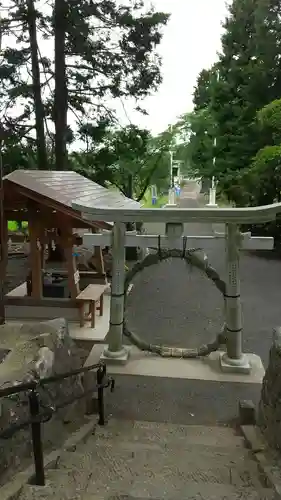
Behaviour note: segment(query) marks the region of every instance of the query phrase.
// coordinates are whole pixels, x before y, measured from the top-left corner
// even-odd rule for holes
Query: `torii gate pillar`
[[[123,346],[123,331],[124,309],[124,290],[125,268],[125,248],[126,226],[123,222],[115,222],[112,233],[112,255],[113,259],[112,264],[111,301],[110,308],[110,320],[109,331],[107,336],[108,340],[108,345],[105,349],[101,357],[102,360],[112,363],[121,364],[125,364],[127,361],[129,353],[129,349],[125,346]]]
[[[226,344],[227,352],[221,356],[221,369],[225,372],[246,373],[250,373],[251,369],[247,356],[242,351],[242,318],[240,292],[240,283],[239,260],[241,241],[241,235],[237,224],[226,224],[226,261],[227,277],[225,303],[226,327],[226,333],[227,339]]]

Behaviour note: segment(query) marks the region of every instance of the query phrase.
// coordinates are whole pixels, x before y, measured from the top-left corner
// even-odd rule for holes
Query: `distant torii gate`
[[[130,207],[110,208],[95,206],[95,202],[84,205],[78,199],[72,206],[80,210],[89,218],[96,220],[109,220],[114,222],[113,234],[84,234],[84,242],[87,246],[98,245],[112,245],[113,264],[112,275],[112,291],[108,345],[103,354],[103,359],[116,362],[125,363],[128,357],[128,350],[123,344],[124,297],[125,251],[125,246],[158,247],[158,236],[152,235],[139,235],[126,233],[126,222],[132,221],[159,222],[166,222],[166,235],[161,238],[161,246],[179,249],[183,248],[183,223],[192,222],[226,223],[226,233],[212,236],[193,236],[187,237],[187,248],[201,247],[204,243],[204,251],[221,241],[221,249],[226,251],[227,278],[226,289],[226,319],[227,339],[226,346],[227,352],[221,356],[221,367],[223,371],[243,373],[249,373],[251,368],[246,355],[242,351],[242,326],[240,292],[239,255],[240,249],[273,249],[273,238],[267,237],[251,237],[250,233],[240,234],[238,224],[264,223],[274,219],[277,213],[281,213],[281,203],[263,207],[237,208],[232,208],[142,209],[138,205],[134,208],[130,199]]]

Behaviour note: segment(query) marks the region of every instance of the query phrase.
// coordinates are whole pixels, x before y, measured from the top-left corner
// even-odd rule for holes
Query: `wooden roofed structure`
[[[104,203],[111,203],[112,193],[105,188],[72,171],[63,171],[17,170],[3,178],[4,200],[4,229],[5,241],[2,242],[4,259],[2,260],[1,271],[2,279],[5,279],[8,256],[8,221],[28,221],[28,225],[30,248],[30,265],[32,280],[31,297],[25,297],[25,305],[43,302],[42,270],[44,266],[44,249],[48,243],[54,242],[62,247],[64,251],[68,280],[68,286],[70,293],[70,300],[74,301],[79,293],[79,273],[76,268],[76,260],[73,254],[73,245],[77,243],[77,237],[74,233],[73,229],[85,229],[91,232],[99,232],[104,229],[109,231],[113,225],[107,222],[87,220],[81,212],[72,207],[72,202],[77,198],[86,196],[97,200],[102,199]],[[5,299],[6,303],[15,304],[18,297],[8,294]],[[113,193],[113,197],[123,198],[121,194]],[[102,261],[102,254],[100,249],[100,260]]]
[[[53,227],[54,221],[59,224],[64,223],[66,219],[72,223],[72,227],[99,228],[110,229],[112,224],[108,223],[87,221],[78,210],[72,209],[72,204],[73,200],[86,195],[94,199],[108,197],[108,190],[101,186],[72,171],[62,171],[16,170],[3,178],[4,198],[4,209],[7,220],[27,220],[27,213],[35,209],[42,219],[47,227]]]

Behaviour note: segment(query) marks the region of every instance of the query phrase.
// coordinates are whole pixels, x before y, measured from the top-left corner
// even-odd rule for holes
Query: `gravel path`
[[[135,278],[135,285],[129,297],[128,304],[128,315],[130,327],[150,342],[187,347],[198,346],[215,337],[220,329],[223,322],[222,309],[222,298],[212,283],[202,276],[198,270],[188,268],[184,262],[177,260],[173,260],[148,269]],[[267,364],[268,352],[270,347],[273,327],[281,323],[280,308],[281,286],[280,274],[281,264],[279,260],[266,258],[256,253],[243,252],[241,258],[241,291],[243,311],[244,335],[244,351],[258,353]],[[208,251],[208,257],[213,266],[225,277],[225,256],[218,250]],[[200,235],[209,235],[212,230],[211,224],[185,224],[185,234]],[[198,206],[199,202],[193,197],[188,199],[186,191],[178,205],[182,207]],[[159,225],[159,232],[163,232],[163,225]],[[153,223],[153,229],[157,230],[157,226]]]

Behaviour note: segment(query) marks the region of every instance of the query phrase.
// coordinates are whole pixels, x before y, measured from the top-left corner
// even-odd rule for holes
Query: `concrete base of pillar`
[[[119,351],[110,351],[108,350],[108,346],[105,346],[105,347],[102,353],[101,352],[100,361],[106,362],[104,363],[108,364],[121,365],[125,365],[129,359],[130,349],[129,347],[124,347]]]
[[[166,208],[171,207],[175,207],[178,205],[174,203],[168,203],[163,207]]]
[[[216,208],[219,206],[216,204],[209,203],[205,205],[207,206],[206,207],[212,208]]]
[[[222,372],[227,373],[250,374],[251,372],[251,365],[247,356],[244,353],[240,359],[233,359],[228,357],[226,353],[220,353],[220,365]]]
[[[103,353],[105,350],[106,346],[101,344],[96,344],[93,348],[85,364],[87,366],[97,363],[100,359],[104,359],[108,367],[108,373],[113,374],[132,375],[156,377],[186,379],[211,381],[220,383],[227,382],[254,384],[261,384],[265,371],[260,357],[254,354],[246,354],[252,371],[244,371],[240,369],[224,371],[221,367],[221,351],[214,352],[205,358],[192,359],[174,358],[165,358],[149,353],[141,351],[134,346],[130,346],[130,354],[124,364],[118,360],[117,363],[107,357],[103,358]]]

